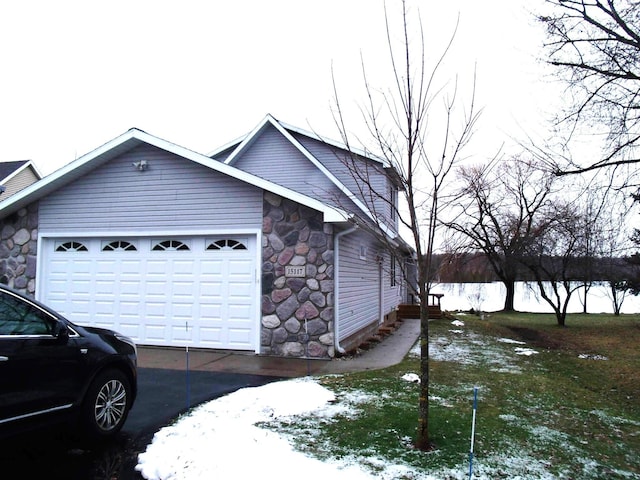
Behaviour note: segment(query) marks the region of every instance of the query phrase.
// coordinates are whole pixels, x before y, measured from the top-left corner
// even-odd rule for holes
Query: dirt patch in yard
[[[556,338],[554,338],[548,334],[534,329],[523,327],[509,326],[508,329],[518,336],[520,340],[539,348],[552,349],[562,349],[565,343]]]

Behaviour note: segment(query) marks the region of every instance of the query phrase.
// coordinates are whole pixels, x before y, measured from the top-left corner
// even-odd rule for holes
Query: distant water
[[[431,293],[444,293],[441,301],[442,309],[451,311],[472,309],[489,312],[503,309],[506,290],[503,284],[499,282],[489,283],[443,283],[432,285]],[[517,282],[514,308],[518,311],[553,313],[552,309],[540,296],[536,285],[523,282]],[[589,290],[587,296],[587,313],[613,313],[613,305],[610,291],[606,286],[594,285]],[[583,313],[584,288],[580,287],[572,296],[568,308],[569,313]],[[640,297],[627,294],[624,299],[621,310],[622,313],[640,313]]]

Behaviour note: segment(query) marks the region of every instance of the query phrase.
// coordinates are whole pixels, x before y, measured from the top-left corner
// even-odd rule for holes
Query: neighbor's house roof
[[[6,199],[19,191],[36,182],[43,177],[33,163],[29,160],[21,160],[19,161],[12,161],[0,162],[0,190],[1,200]]]
[[[350,220],[350,215],[343,210],[326,204],[320,201],[246,172],[193,151],[156,137],[136,128],[132,129],[79,158],[37,182],[27,187],[6,200],[0,202],[0,218],[4,217],[57,190],[79,178],[101,165],[142,144],[148,144],[187,159],[223,174],[279,195],[323,213],[325,222],[338,223]]]

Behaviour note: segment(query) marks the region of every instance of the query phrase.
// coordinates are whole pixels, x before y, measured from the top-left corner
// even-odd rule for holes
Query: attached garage
[[[283,357],[330,358],[356,345],[359,337],[375,330],[386,315],[392,316],[401,296],[394,279],[389,278],[384,245],[374,239],[363,248],[364,242],[350,237],[357,216],[375,217],[356,192],[360,191],[341,168],[346,149],[287,126],[268,116],[249,135],[206,156],[133,128],[0,203],[0,281],[49,305],[78,324],[117,330],[143,345],[241,350]],[[393,189],[379,160],[348,154],[348,159],[374,166],[386,193]],[[385,213],[389,202],[384,201],[377,212]],[[386,235],[395,235],[392,228],[385,227]]]
[[[43,301],[79,324],[115,329],[146,345],[181,346],[242,350],[256,350],[259,320],[256,264],[257,260],[255,235],[181,237],[168,236],[107,238],[103,237],[43,238],[40,252],[42,277],[48,280],[41,285]]]

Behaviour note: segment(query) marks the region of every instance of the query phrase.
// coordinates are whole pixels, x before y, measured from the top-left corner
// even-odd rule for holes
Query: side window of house
[[[391,255],[390,260],[390,286],[393,287],[397,285],[396,274],[396,259],[394,255]]]
[[[43,335],[52,334],[53,322],[46,318],[43,313],[30,305],[11,295],[0,291],[0,335]]]
[[[391,219],[395,222],[397,219],[398,197],[398,191],[395,187],[391,186],[390,189],[390,199]]]

